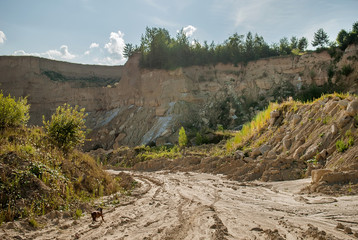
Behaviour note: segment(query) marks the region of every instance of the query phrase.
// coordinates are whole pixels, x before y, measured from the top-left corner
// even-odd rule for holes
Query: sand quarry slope
[[[65,214],[57,212],[48,214],[38,219],[41,227],[37,229],[30,228],[26,221],[2,224],[0,231],[0,239],[151,239],[357,239],[358,225],[358,196],[327,197],[315,194],[299,194],[300,189],[310,183],[310,179],[305,179],[280,182],[240,182],[228,180],[224,176],[201,173],[190,173],[161,171],[153,173],[132,173],[141,186],[129,196],[121,197],[118,206],[107,205],[104,210],[104,221],[93,222],[89,213],[85,213],[78,221]],[[103,200],[111,203],[111,197]]]
[[[103,199],[93,205],[103,205],[105,222],[99,221],[93,223],[90,214],[92,210],[86,210],[80,219],[75,220],[71,214],[64,212],[52,212],[36,219],[38,228],[31,227],[27,219],[3,224],[0,228],[0,239],[188,239],[358,239],[357,150],[357,131],[358,101],[357,97],[348,95],[342,96],[331,95],[308,104],[297,105],[293,102],[285,103],[270,114],[270,118],[260,134],[255,134],[249,142],[253,143],[249,151],[237,150],[231,156],[196,157],[188,155],[175,160],[167,159],[156,159],[136,164],[130,173],[140,185],[131,195],[117,194]],[[344,151],[336,144],[339,140],[348,147]],[[119,174],[113,170],[107,170],[113,174]]]

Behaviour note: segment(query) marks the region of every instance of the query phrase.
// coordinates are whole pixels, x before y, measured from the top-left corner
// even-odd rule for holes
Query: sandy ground
[[[350,227],[355,234],[358,230],[358,196],[333,197],[313,195],[302,195],[298,193],[300,189],[309,183],[310,179],[290,181],[265,183],[261,182],[240,182],[230,181],[222,176],[198,173],[163,172],[132,173],[137,181],[141,183],[141,187],[133,192],[132,196],[120,198],[120,204],[116,206],[107,206],[104,210],[104,221],[92,222],[89,212],[78,220],[63,214],[49,214],[37,220],[43,225],[37,230],[26,227],[27,223],[23,221],[3,224],[0,228],[0,239],[152,239],[204,239],[352,239],[358,239],[352,234],[348,234]],[[336,228],[340,222],[343,229]]]

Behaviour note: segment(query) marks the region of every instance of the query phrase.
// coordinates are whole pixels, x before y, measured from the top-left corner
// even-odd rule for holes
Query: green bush
[[[352,141],[349,141],[349,142],[347,145],[343,139],[341,140],[337,140],[336,145],[337,150],[338,152],[342,152],[342,153],[346,151],[351,145],[353,145]]]
[[[224,132],[224,128],[223,125],[219,124],[217,124],[217,131],[219,131]]]
[[[179,132],[179,140],[178,138],[179,145],[181,148],[186,146],[188,144],[188,140],[186,135],[184,127],[181,127],[180,131]]]
[[[344,76],[348,76],[349,75],[353,72],[353,67],[352,69],[351,65],[344,65],[341,70],[341,72]]]
[[[80,209],[76,209],[76,210],[73,217],[74,217],[75,220],[80,219],[82,215],[82,210]]]
[[[0,129],[2,129],[8,127],[16,127],[24,125],[28,122],[29,118],[29,111],[30,105],[27,104],[27,98],[24,98],[20,97],[17,101],[9,95],[6,98],[1,91],[0,93]]]
[[[331,64],[328,69],[327,72],[328,78],[331,79],[332,79],[335,73],[334,65]]]
[[[29,218],[28,222],[30,226],[35,227],[33,228],[38,228],[39,226],[38,222],[34,219],[36,218],[31,217],[33,218]]]
[[[84,143],[85,137],[85,131],[86,127],[84,118],[87,116],[84,108],[78,110],[78,105],[73,108],[67,104],[62,105],[64,106],[60,106],[56,109],[56,113],[52,115],[50,121],[45,121],[45,118],[43,116],[43,123],[46,131],[49,137],[55,145],[62,149],[66,152],[79,145]]]
[[[348,139],[348,143],[347,143],[349,147],[354,145],[354,139],[351,135]]]

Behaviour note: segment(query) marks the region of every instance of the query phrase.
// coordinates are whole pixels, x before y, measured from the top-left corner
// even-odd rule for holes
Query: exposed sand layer
[[[310,179],[267,183],[261,182],[239,182],[227,180],[224,176],[199,173],[163,172],[134,173],[135,179],[141,183],[141,187],[133,192],[131,197],[120,198],[120,204],[116,206],[107,206],[104,210],[104,218],[105,222],[99,221],[93,223],[89,213],[78,220],[74,220],[64,214],[48,214],[38,219],[39,223],[44,225],[39,229],[31,229],[25,221],[3,224],[0,228],[0,239],[149,239],[296,239],[357,239],[358,223],[358,196],[331,197],[315,195],[299,194],[300,189],[309,184]]]

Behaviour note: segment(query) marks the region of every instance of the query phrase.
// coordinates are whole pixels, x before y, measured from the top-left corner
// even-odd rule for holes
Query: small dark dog
[[[103,214],[103,210],[102,208],[98,208],[97,211],[92,212],[91,214],[93,221],[96,221],[97,218],[102,217],[102,221],[104,222]]]

